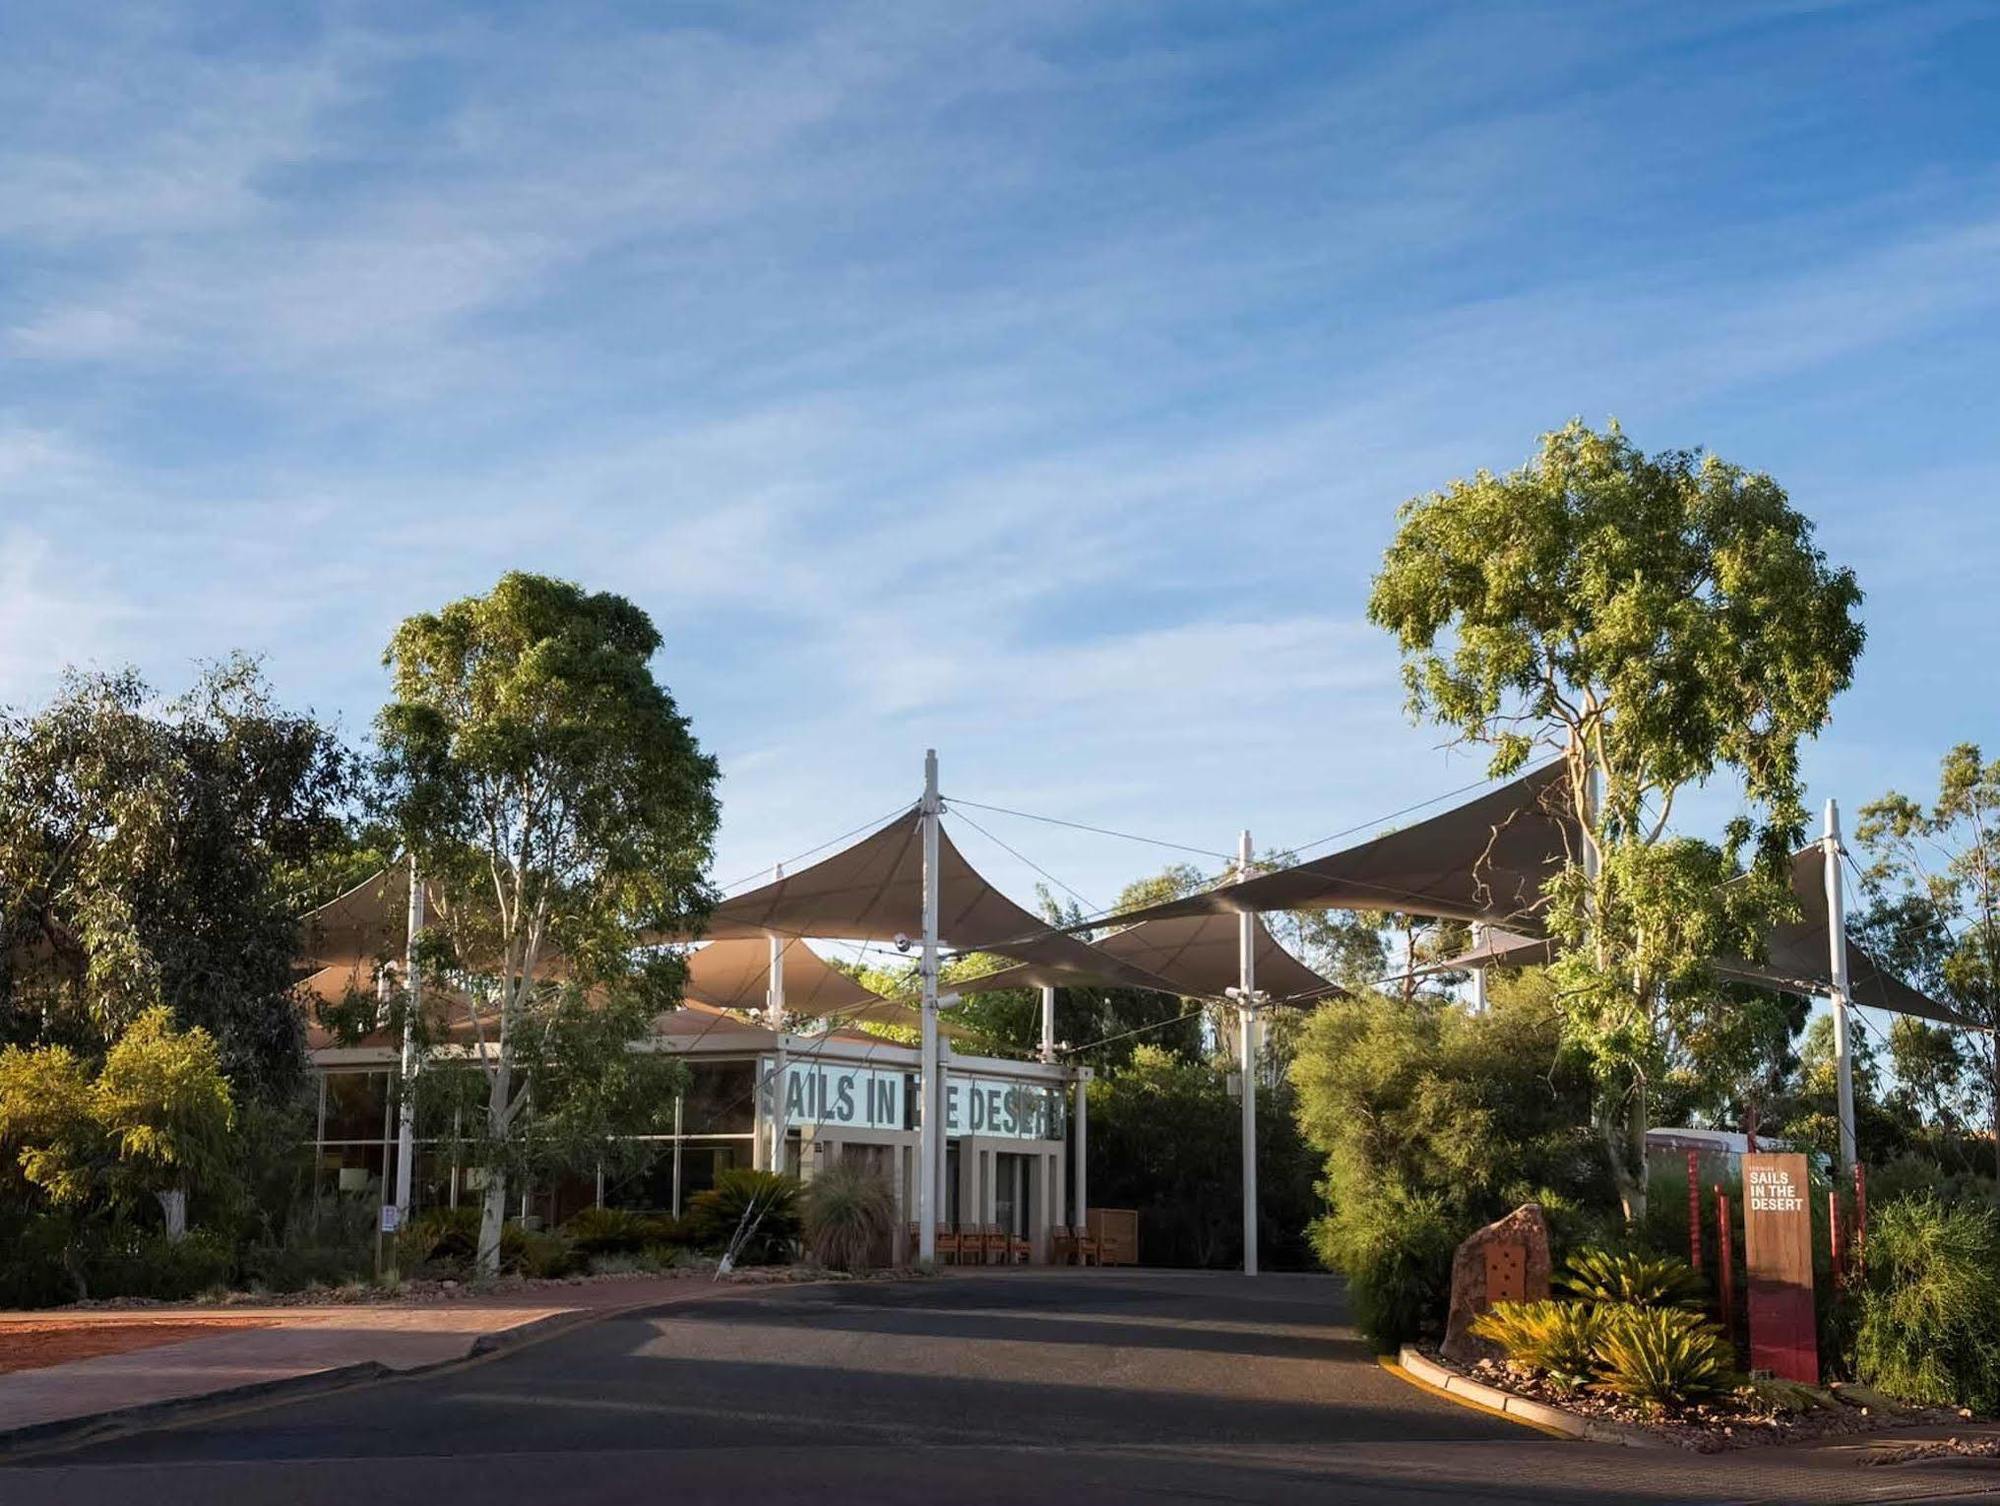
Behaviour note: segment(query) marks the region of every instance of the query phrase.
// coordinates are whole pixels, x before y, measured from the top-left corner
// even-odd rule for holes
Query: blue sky
[[[720,878],[738,878],[912,797],[926,744],[940,748],[947,792],[1224,850],[1247,824],[1263,845],[1300,844],[1470,781],[1476,765],[1403,719],[1393,650],[1361,612],[1399,501],[1480,466],[1511,467],[1567,416],[1618,417],[1645,448],[1701,444],[1779,477],[1868,591],[1869,653],[1809,765],[1816,796],[1923,786],[1944,746],[1992,728],[2000,332],[2000,12],[1985,4],[1491,5],[1059,4],[290,6],[205,2],[0,9],[0,696],[33,703],[60,662],[135,663],[171,689],[199,656],[260,651],[282,692],[362,733],[385,688],[378,655],[396,620],[529,566],[632,595],[668,637],[660,667],[727,773]],[[1172,853],[982,816],[980,821],[1096,902]],[[1035,876],[973,833],[967,851],[1018,892]]]

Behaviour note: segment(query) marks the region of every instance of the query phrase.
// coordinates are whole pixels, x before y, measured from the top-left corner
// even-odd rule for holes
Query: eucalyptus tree
[[[1649,1090],[1725,1002],[1707,963],[1718,954],[1755,952],[1768,921],[1789,906],[1784,860],[1804,834],[1799,745],[1823,726],[1863,647],[1857,580],[1814,547],[1812,526],[1773,479],[1693,450],[1643,455],[1614,423],[1601,434],[1576,421],[1543,437],[1537,456],[1504,477],[1483,471],[1406,503],[1371,596],[1369,616],[1398,639],[1411,711],[1489,749],[1492,775],[1515,774],[1542,750],[1562,757],[1572,809],[1582,813],[1578,848],[1547,888],[1547,922],[1563,951],[1553,970],[1568,1041],[1588,1053],[1597,1082],[1593,1116],[1628,1219],[1644,1217]],[[1720,776],[1739,788],[1744,807],[1719,844],[1676,835],[1669,824],[1679,794]]]
[[[36,711],[0,713],[0,1043],[63,1044],[94,1061],[145,1011],[164,1004],[180,1024],[205,1028],[240,1095],[271,1098],[294,1086],[303,1068],[303,1028],[292,989],[298,915],[284,877],[341,840],[343,815],[356,790],[355,762],[333,732],[310,716],[279,707],[254,661],[238,656],[205,667],[188,693],[163,701],[135,671],[66,674],[50,703]]]
[[[1986,1029],[1971,1041],[1958,1043],[1906,1028],[1901,1039],[1899,1078],[1907,1061],[1912,1092],[1928,1089],[1948,1104],[1958,1050],[1977,1054],[1996,1140],[2000,1144],[2000,1056],[1992,1032],[2000,1023],[2000,759],[1986,760],[1976,744],[1960,744],[1942,759],[1937,795],[1929,806],[1894,791],[1863,808],[1856,835],[1871,859],[1863,880],[1871,902],[1860,919],[1864,934],[1889,966]]]
[[[626,599],[535,574],[507,574],[490,591],[405,620],[387,648],[394,698],[377,717],[388,812],[439,904],[425,950],[427,968],[464,986],[484,1087],[475,1145],[486,1176],[477,1261],[485,1274],[496,1270],[508,1182],[548,1144],[599,1135],[619,1106],[645,1100],[643,1055],[626,1048],[660,1000],[634,950],[647,933],[686,933],[714,902],[706,876],[717,822],[716,767],[650,666],[663,641],[647,614]]]

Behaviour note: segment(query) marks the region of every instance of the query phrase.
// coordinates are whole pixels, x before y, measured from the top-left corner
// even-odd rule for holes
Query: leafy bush
[[[655,1223],[650,1215],[621,1209],[590,1207],[580,1211],[563,1224],[561,1232],[571,1240],[579,1254],[586,1257],[617,1254],[634,1254],[650,1242],[656,1242]]]
[[[881,1173],[858,1164],[840,1163],[818,1173],[803,1191],[801,1208],[806,1244],[816,1261],[831,1268],[850,1271],[865,1268],[886,1247],[894,1228],[895,1196],[893,1187]]]
[[[1599,1384],[1614,1392],[1657,1409],[1727,1390],[1735,1381],[1734,1349],[1721,1329],[1697,1313],[1672,1307],[1646,1308],[1623,1306],[1606,1309],[1605,1326],[1594,1351],[1593,1365]]]
[[[397,1239],[397,1268],[409,1277],[470,1279],[474,1272],[482,1209],[475,1205],[426,1210],[412,1218]],[[545,1278],[568,1275],[582,1264],[571,1240],[560,1234],[525,1230],[516,1222],[502,1224],[499,1265],[503,1273]]]
[[[1592,1302],[1647,1307],[1677,1307],[1699,1310],[1705,1305],[1706,1291],[1700,1278],[1686,1261],[1670,1256],[1657,1256],[1636,1252],[1618,1252],[1592,1246],[1573,1253],[1557,1282],[1577,1297]]]
[[[799,1184],[795,1179],[764,1171],[736,1168],[719,1173],[714,1186],[696,1195],[690,1203],[687,1223],[696,1241],[706,1248],[725,1249],[742,1228],[750,1231],[736,1258],[739,1264],[775,1263],[789,1260],[801,1226],[798,1209]]]
[[[170,1241],[161,1233],[116,1236],[89,1256],[87,1282],[93,1295],[142,1297],[163,1300],[184,1300],[226,1283],[234,1268],[234,1253],[226,1243],[207,1231],[192,1231],[178,1241]]]
[[[1583,1384],[1591,1374],[1598,1349],[1612,1316],[1610,1311],[1588,1302],[1541,1301],[1529,1303],[1501,1302],[1476,1317],[1469,1330],[1474,1336],[1498,1344],[1509,1360],[1548,1372],[1557,1383],[1570,1388]]]
[[[571,1241],[559,1233],[521,1230],[516,1225],[504,1226],[501,1247],[501,1267],[503,1271],[540,1279],[559,1278],[570,1274],[579,1268],[580,1262]]]
[[[1910,1401],[1961,1406],[1988,1413],[2000,1407],[2000,1226],[1990,1208],[1947,1204],[1928,1194],[1885,1205],[1872,1215],[1867,1247],[1868,1281],[1861,1298],[1855,1344],[1855,1372],[1860,1381]]]
[[[1331,1213],[1313,1225],[1314,1245],[1323,1262],[1346,1276],[1353,1319],[1360,1332],[1381,1352],[1387,1353],[1433,1328],[1444,1312],[1455,1248],[1464,1232],[1450,1216],[1443,1198],[1430,1194],[1406,1194],[1390,1185],[1365,1189],[1341,1198]]]
[[[244,1281],[271,1291],[288,1292],[316,1284],[334,1284],[372,1273],[377,1203],[361,1197],[332,1197],[296,1208],[276,1241],[252,1243],[243,1250],[241,1266]]]

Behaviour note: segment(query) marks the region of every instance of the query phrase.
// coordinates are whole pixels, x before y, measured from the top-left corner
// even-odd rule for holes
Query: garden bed
[[[1614,1432],[1635,1434],[1631,1441],[1659,1443],[1701,1452],[1814,1441],[1913,1426],[1963,1423],[1971,1414],[1951,1409],[1901,1407],[1863,1388],[1837,1386],[1825,1389],[1777,1383],[1752,1383],[1717,1397],[1656,1410],[1595,1387],[1564,1388],[1533,1368],[1492,1358],[1461,1366],[1443,1358],[1432,1345],[1418,1351],[1433,1365],[1485,1387],[1547,1407],[1594,1426],[1592,1436],[1607,1437]]]
[[[180,1301],[127,1297],[90,1300],[47,1311],[52,1313],[94,1311],[167,1311],[224,1307],[278,1308],[353,1305],[428,1305],[457,1300],[513,1299],[639,1281],[716,1281],[715,1264],[712,1260],[661,1271],[628,1271],[550,1278],[505,1275],[490,1281],[410,1280],[393,1283],[353,1282],[289,1292],[232,1291],[213,1296]],[[725,1285],[760,1285],[807,1281],[905,1279],[917,1274],[908,1268],[852,1273],[802,1265],[740,1267],[719,1279]]]

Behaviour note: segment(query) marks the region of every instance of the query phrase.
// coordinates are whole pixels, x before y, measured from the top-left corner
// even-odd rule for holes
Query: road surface
[[[22,1460],[0,1471],[5,1506],[227,1506],[258,1501],[313,1506],[505,1506],[509,1503],[878,1503],[882,1506],[1035,1506],[1051,1502],[1509,1502],[1566,1503],[1845,1498],[1892,1483],[1882,1471],[1821,1472],[1809,1494],[1779,1489],[1769,1471],[1725,1475],[1714,1461],[1557,1441],[1420,1391],[1382,1369],[1344,1321],[1340,1284],[1327,1277],[1159,1273],[1027,1271],[767,1289],[607,1321],[445,1371],[237,1412]]]

